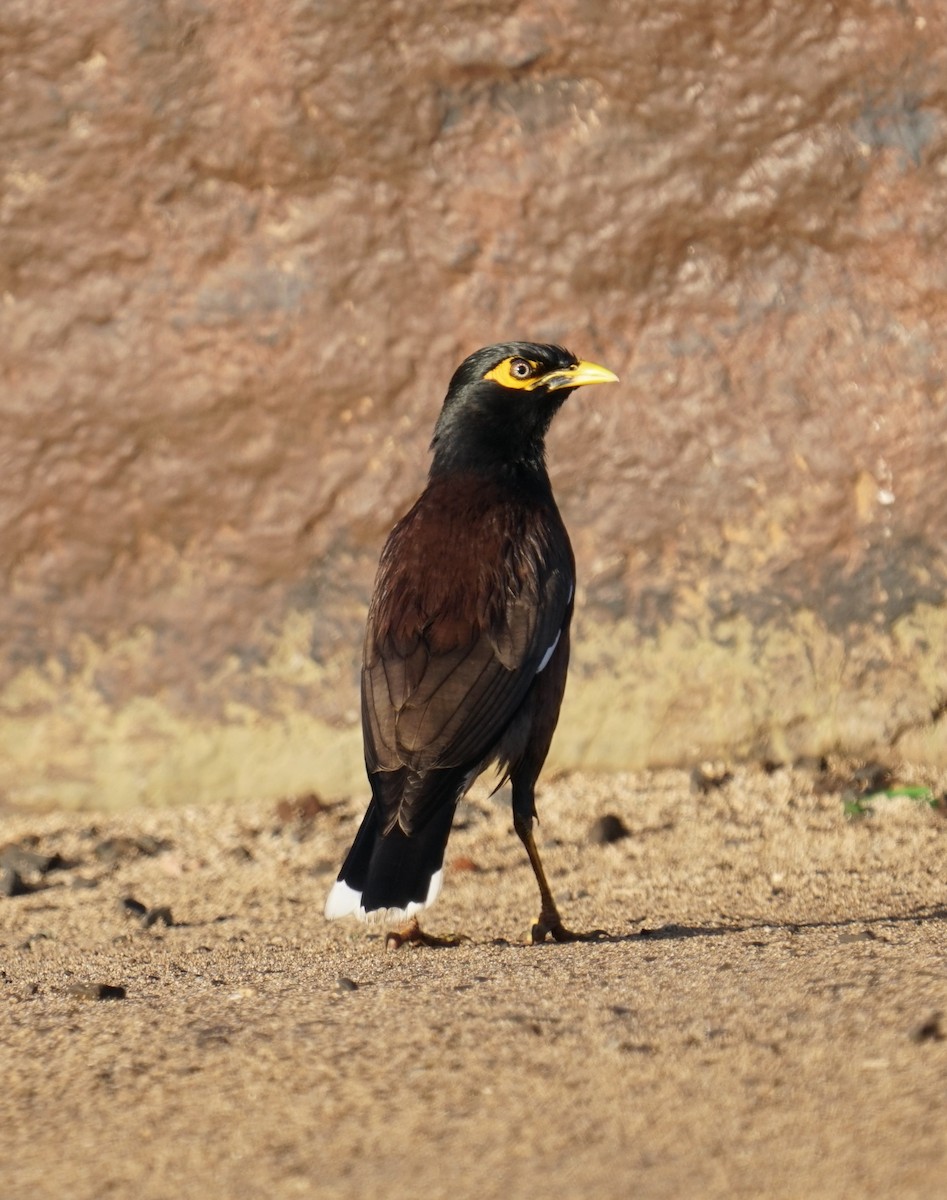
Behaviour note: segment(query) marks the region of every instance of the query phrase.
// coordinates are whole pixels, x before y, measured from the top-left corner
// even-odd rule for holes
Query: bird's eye
[[[509,368],[511,376],[516,379],[527,379],[531,373],[531,366],[525,359],[519,358],[514,358],[510,361]]]

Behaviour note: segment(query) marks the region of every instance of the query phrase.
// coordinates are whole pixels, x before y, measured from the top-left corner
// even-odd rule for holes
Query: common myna
[[[618,380],[614,373],[554,345],[514,342],[483,347],[463,362],[451,380],[434,433],[428,484],[415,505],[393,528],[381,555],[364,640],[361,691],[364,754],[373,797],[325,906],[327,919],[348,915],[389,925],[408,924],[392,941],[437,941],[420,934],[415,915],[434,902],[441,888],[446,845],[457,804],[477,776],[494,762],[512,785],[513,822],[539,884],[542,910],[531,931],[531,941],[571,941],[595,935],[571,932],[562,923],[533,838],[534,789],[556,727],[566,679],[575,584],[574,557],[545,466],[544,437],[556,412],[575,387]]]

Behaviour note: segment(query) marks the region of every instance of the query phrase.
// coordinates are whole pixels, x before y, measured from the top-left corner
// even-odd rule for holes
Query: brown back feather
[[[496,754],[496,745],[530,687],[542,658],[570,617],[574,562],[566,532],[549,490],[513,488],[482,477],[455,477],[433,482],[391,533],[382,555],[364,645],[362,697],[366,760],[369,770],[422,772],[434,768],[481,766]]]

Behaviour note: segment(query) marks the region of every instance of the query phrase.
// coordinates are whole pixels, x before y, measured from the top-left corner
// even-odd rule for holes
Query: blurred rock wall
[[[453,367],[477,345],[517,336],[560,341],[618,371],[622,385],[574,395],[550,435],[550,467],[582,572],[573,670],[554,758],[557,765],[607,768],[688,761],[705,754],[783,758],[841,746],[947,762],[947,470],[947,8],[938,0],[733,0],[441,3],[413,0],[99,0],[93,5],[4,0],[0,14],[0,793],[14,803],[113,805],[361,788],[356,658],[380,542],[423,483],[431,428]]]

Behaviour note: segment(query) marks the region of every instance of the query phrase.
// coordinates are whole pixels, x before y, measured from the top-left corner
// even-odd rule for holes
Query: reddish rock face
[[[573,396],[549,437],[550,467],[581,569],[573,674],[554,755],[560,765],[629,766],[721,753],[782,757],[841,745],[946,761],[947,633],[945,360],[947,207],[947,10],[937,1],[726,5],[466,4],[456,15],[430,3],[219,4],[110,0],[83,7],[6,0],[1,15],[0,182],[0,565],[5,583],[0,607],[0,790],[18,802],[114,803],[348,788],[358,784],[357,663],[365,605],[383,535],[424,483],[429,435],[453,367],[476,346],[513,336],[558,341],[617,370],[622,386]]]

